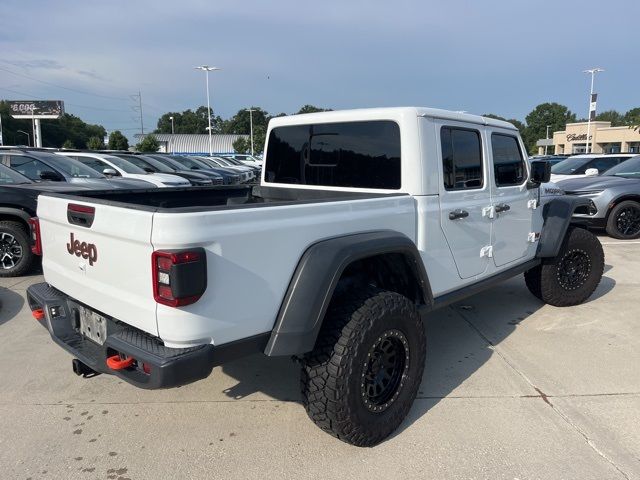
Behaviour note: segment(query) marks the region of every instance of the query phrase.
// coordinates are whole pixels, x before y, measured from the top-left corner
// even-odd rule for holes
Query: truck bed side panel
[[[415,240],[416,234],[416,219],[415,200],[406,195],[383,198],[289,205],[227,211],[196,212],[175,214],[159,212],[155,214],[152,241],[155,249],[202,247],[207,251],[208,287],[202,298],[194,304],[179,309],[158,305],[158,328],[160,337],[170,346],[185,346],[200,342],[212,342],[216,345],[270,331],[295,268],[304,251],[312,244],[326,238],[370,231],[391,230],[400,232]]]

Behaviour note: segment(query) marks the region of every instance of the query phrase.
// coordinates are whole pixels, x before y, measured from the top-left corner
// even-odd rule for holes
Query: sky
[[[613,109],[623,112],[640,105],[639,73],[640,67],[639,2],[631,0],[534,1],[504,0],[394,1],[360,0],[310,2],[303,0],[194,0],[168,1],[0,0],[0,98],[64,100],[66,111],[111,130],[120,129],[130,137],[141,129],[131,94],[142,93],[145,130],[155,128],[158,117],[167,111],[180,111],[206,104],[204,74],[193,67],[204,63],[223,69],[211,74],[211,105],[215,113],[225,118],[250,105],[260,106],[272,114],[296,112],[304,103],[332,109],[416,105],[466,111],[479,114],[490,113],[521,120],[539,103],[551,101],[566,105],[580,117],[587,117],[589,76],[582,71],[595,66],[606,69],[595,78],[599,96],[598,111]]]

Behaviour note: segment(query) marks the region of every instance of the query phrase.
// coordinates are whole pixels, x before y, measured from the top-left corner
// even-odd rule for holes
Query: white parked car
[[[226,154],[221,157],[230,157],[235,159],[247,165],[251,166],[255,166],[262,167],[263,163],[263,160],[254,156],[247,154],[241,154],[235,153],[233,154]]]
[[[426,356],[425,318],[437,309],[459,301],[507,279],[522,274],[531,293],[545,303],[565,307],[583,303],[598,287],[604,268],[604,252],[597,237],[574,222],[572,213],[589,199],[560,195],[541,206],[540,186],[550,180],[547,162],[528,163],[518,130],[510,123],[468,114],[425,108],[380,108],[278,117],[269,122],[264,168],[260,187],[243,186],[193,190],[185,189],[126,192],[41,193],[33,222],[35,247],[43,252],[44,282],[28,287],[28,306],[57,343],[74,356],[75,374],[109,373],[141,388],[168,388],[208,377],[214,366],[254,353],[298,358],[301,365],[301,399],[312,422],[341,440],[359,446],[373,446],[391,435],[407,415],[421,385]]]
[[[153,184],[159,187],[186,187],[191,185],[187,179],[174,175],[162,173],[149,173],[128,161],[113,155],[89,152],[54,152],[58,154],[73,158],[96,171],[112,178],[117,177],[139,179]]]
[[[562,180],[579,178],[589,176],[596,176],[638,154],[629,154],[619,153],[617,154],[586,154],[574,155],[552,166],[551,173],[551,182],[558,182]]]

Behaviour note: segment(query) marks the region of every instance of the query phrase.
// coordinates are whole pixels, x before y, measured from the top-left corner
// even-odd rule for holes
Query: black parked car
[[[201,173],[209,174],[214,173],[223,177],[224,185],[233,185],[241,183],[241,175],[237,172],[222,168],[214,168],[192,157],[176,155],[163,155],[161,161],[167,161],[179,165],[183,168]]]
[[[179,169],[166,164],[159,160],[160,155],[149,154],[139,155],[115,153],[114,155],[124,159],[130,162],[148,172],[153,173],[166,173],[180,176],[190,181],[193,186],[202,186],[223,185],[223,178],[219,175],[208,175],[183,168]]]
[[[36,216],[37,198],[41,192],[70,192],[89,189],[87,186],[49,181],[35,182],[4,165],[0,165],[0,277],[20,276],[28,272],[33,264],[36,257],[31,250],[29,218]]]

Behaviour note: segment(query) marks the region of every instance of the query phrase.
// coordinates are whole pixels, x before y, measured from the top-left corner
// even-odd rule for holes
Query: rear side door
[[[440,152],[439,172],[441,181],[439,187],[441,226],[455,262],[460,277],[464,279],[485,274],[489,265],[491,230],[491,221],[484,214],[486,208],[490,207],[490,195],[491,191],[486,168],[486,157],[483,147],[481,127],[474,129],[458,122],[435,122],[438,133]]]
[[[518,137],[513,131],[488,128],[487,133],[490,149],[490,155],[493,168],[491,177],[493,230],[492,241],[494,262],[497,267],[504,266],[535,253],[535,244],[530,236],[535,230],[533,223],[533,207],[537,206],[528,201],[536,199],[535,190],[527,189],[528,175],[528,170],[523,147]]]

